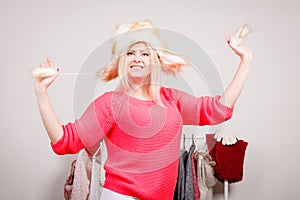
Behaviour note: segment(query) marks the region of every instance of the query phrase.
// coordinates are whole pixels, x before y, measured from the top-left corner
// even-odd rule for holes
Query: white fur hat
[[[166,45],[159,35],[153,24],[148,20],[144,20],[139,22],[123,23],[117,25],[113,34],[112,43],[112,59],[111,63],[107,64],[104,68],[100,70],[99,76],[100,76],[102,80],[108,81],[113,79],[118,76],[118,59],[122,54],[126,52],[129,46],[137,42],[145,42],[152,48],[157,52],[161,65],[163,71],[169,74],[174,74],[177,72],[179,72],[181,67],[189,65],[187,61],[181,56],[167,51]]]

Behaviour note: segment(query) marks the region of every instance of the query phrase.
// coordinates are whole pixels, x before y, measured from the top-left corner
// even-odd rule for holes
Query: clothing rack
[[[228,192],[229,188],[228,185],[228,181],[226,180],[224,180],[224,200],[228,200]],[[191,140],[199,139],[204,140],[206,139],[205,136],[194,136],[194,134],[192,134],[192,137],[187,137],[184,133],[182,138],[185,139],[183,140],[188,139],[193,139]],[[185,140],[184,142],[185,145]]]

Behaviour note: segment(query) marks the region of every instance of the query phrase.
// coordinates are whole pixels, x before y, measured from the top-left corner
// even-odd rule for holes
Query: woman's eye
[[[127,56],[129,56],[133,55],[133,52],[127,52]]]
[[[143,53],[140,55],[145,56],[149,56],[149,53]]]

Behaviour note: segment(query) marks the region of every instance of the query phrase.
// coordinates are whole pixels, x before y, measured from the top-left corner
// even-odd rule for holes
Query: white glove
[[[219,143],[222,139],[222,144],[225,145],[232,145],[236,143],[238,139],[238,138],[232,131],[226,130],[219,130],[215,132],[215,136],[214,137]]]

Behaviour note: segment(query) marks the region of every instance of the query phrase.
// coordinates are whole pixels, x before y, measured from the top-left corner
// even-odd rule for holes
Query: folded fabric
[[[216,143],[212,149],[211,148],[210,154],[212,158],[216,163],[215,170],[215,174],[216,178],[222,182],[226,180],[230,183],[232,183],[242,181],[243,177],[243,167],[245,154],[248,143],[242,140],[238,140],[236,144],[230,145],[224,145],[223,146],[222,141]]]

